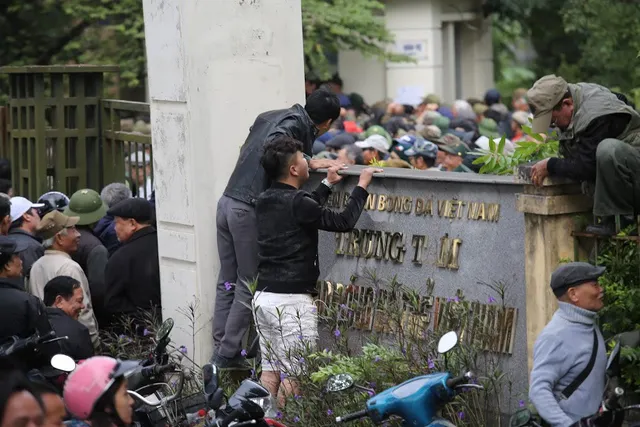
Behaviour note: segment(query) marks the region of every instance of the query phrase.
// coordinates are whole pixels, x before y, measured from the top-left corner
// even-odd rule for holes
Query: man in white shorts
[[[262,356],[262,383],[276,397],[282,383],[284,394],[297,394],[297,385],[287,377],[298,374],[303,352],[310,346],[314,346],[318,335],[316,310],[314,300],[319,273],[318,256],[318,230],[345,232],[351,230],[358,221],[368,195],[367,189],[374,173],[382,170],[369,168],[363,170],[358,183],[342,212],[335,212],[323,206],[329,196],[331,187],[343,179],[338,173],[339,167],[330,168],[327,176],[312,194],[300,189],[309,178],[308,162],[303,155],[302,143],[284,135],[266,144],[260,161],[273,185],[258,197],[256,204],[258,231],[259,260],[257,290],[254,299],[254,308]]]

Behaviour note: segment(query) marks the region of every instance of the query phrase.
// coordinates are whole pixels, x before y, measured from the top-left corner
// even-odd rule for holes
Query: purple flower
[[[299,395],[295,394],[294,397],[295,400],[300,400],[302,397]]]
[[[151,333],[150,332],[149,330],[145,328],[143,332],[143,336],[147,336]]]
[[[276,419],[282,419],[283,415],[279,410],[276,414]]]
[[[297,416],[295,416],[293,420],[294,423],[298,423],[300,420],[301,419]]]
[[[340,304],[340,308],[345,310],[349,308],[344,304]]]
[[[298,360],[299,363],[301,364],[305,364],[305,359],[302,357],[301,356]]]
[[[256,374],[255,369],[251,369],[251,377],[255,377]]]
[[[376,355],[374,359],[374,362],[378,362],[382,360],[382,358],[381,357]]]
[[[433,360],[429,359],[428,360],[428,368],[431,369],[435,369],[435,364]]]
[[[376,387],[376,383],[374,382],[370,382],[369,384],[369,388],[375,389]]]
[[[186,346],[182,345],[183,346],[180,346],[178,350],[182,353],[186,355],[188,352],[188,351]]]
[[[464,420],[465,414],[463,411],[461,411],[458,413],[458,417],[460,420]]]
[[[341,333],[339,329],[336,329],[334,332],[334,336],[338,338],[341,336]]]
[[[327,415],[329,416],[333,415],[333,411],[330,409],[327,410]]]
[[[304,340],[304,336],[300,334],[300,336],[299,334],[297,338],[301,341]]]
[[[315,306],[311,308],[311,312],[315,314],[316,312],[317,314],[317,309]]]
[[[375,394],[375,392],[371,390],[368,390],[367,393],[370,396],[368,397],[373,397]]]
[[[119,336],[119,340],[124,340],[128,338],[126,335],[122,334]]]
[[[457,296],[455,296],[453,300],[457,303],[461,302],[460,301],[459,297]]]
[[[522,400],[520,400],[519,403],[519,407],[522,408],[525,406],[525,402]]]
[[[496,301],[496,299],[491,296],[489,296],[488,301],[489,304],[495,303]]]
[[[448,299],[447,297],[447,302],[453,302],[453,298],[449,297]]]
[[[242,349],[241,353],[240,353],[242,357],[246,357],[247,355],[247,351],[244,349]]]
[[[226,282],[224,284],[226,291],[230,291],[233,287],[232,283]]]
[[[280,380],[283,381],[287,378],[286,374],[283,372],[281,372],[280,375]]]

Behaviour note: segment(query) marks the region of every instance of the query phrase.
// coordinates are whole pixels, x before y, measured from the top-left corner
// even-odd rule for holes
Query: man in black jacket
[[[136,316],[142,310],[160,309],[161,304],[160,291],[160,281],[157,234],[156,229],[150,225],[153,219],[153,209],[147,200],[139,198],[132,198],[119,202],[106,213],[115,217],[115,230],[118,238],[123,244],[108,260],[105,275],[105,313],[111,317],[112,323],[118,315]]]
[[[44,303],[46,307],[47,316],[52,327],[58,337],[67,336],[67,340],[60,341],[61,352],[77,360],[85,359],[93,356],[94,352],[88,328],[78,321],[79,314],[84,308],[84,296],[80,282],[70,276],[58,276],[49,281],[44,287]]]
[[[20,252],[20,257],[23,263],[23,276],[28,280],[32,265],[43,256],[45,251],[42,245],[42,240],[35,235],[35,231],[40,223],[40,218],[38,209],[44,207],[44,204],[35,204],[23,197],[11,197],[11,224],[9,232],[9,236],[16,242],[20,241],[26,245],[26,249]]]
[[[5,236],[0,236],[0,343],[13,336],[21,338],[26,338],[37,332],[43,335],[51,331],[45,312],[45,308],[38,298],[26,292],[22,276],[22,262],[18,254],[27,246],[20,242],[16,242]]]
[[[290,137],[282,136],[266,144],[262,158],[262,164],[273,185],[259,196],[256,205],[259,258],[257,287],[254,303],[262,357],[262,382],[274,396],[278,396],[281,366],[286,366],[288,373],[295,372],[301,345],[314,345],[317,338],[317,322],[313,295],[317,295],[316,284],[320,273],[318,262],[318,230],[345,232],[351,230],[359,219],[368,195],[366,190],[375,172],[381,172],[381,169],[366,168],[361,173],[359,181],[342,212],[335,212],[323,206],[328,197],[332,186],[343,179],[338,173],[340,166],[331,166],[326,177],[311,195],[300,189],[309,178],[309,167],[303,155],[301,143]],[[296,394],[296,385],[288,381],[283,384],[285,393]]]
[[[548,158],[533,165],[531,178],[535,185],[541,185],[547,176],[555,176],[573,179],[586,183],[585,188],[595,184],[593,214],[601,218],[601,223],[587,227],[587,232],[600,235],[611,235],[615,233],[615,215],[621,215],[623,226],[629,223],[624,221],[640,213],[640,114],[624,102],[623,98],[600,85],[589,83],[568,84],[563,78],[550,74],[537,81],[527,95],[534,116],[532,128],[535,133],[546,133],[551,125],[560,129],[560,152],[563,158]]]
[[[213,362],[220,368],[246,366],[241,356],[242,340],[252,321],[251,311],[247,306],[252,296],[246,285],[255,279],[257,267],[256,219],[254,209],[257,196],[269,187],[269,180],[260,162],[264,145],[278,136],[288,136],[302,142],[302,151],[306,156],[311,169],[330,167],[338,162],[331,160],[310,159],[314,140],[327,131],[340,114],[340,103],[337,97],[323,88],[312,93],[307,99],[305,107],[297,104],[288,109],[265,112],[257,117],[242,148],[236,165],[223,195],[218,202],[216,218],[217,234],[217,245],[220,261],[220,273],[218,278],[213,326],[214,350]]]

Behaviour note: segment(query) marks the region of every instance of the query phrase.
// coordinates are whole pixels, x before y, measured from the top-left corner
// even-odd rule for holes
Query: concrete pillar
[[[574,229],[575,216],[582,213],[589,213],[592,208],[592,200],[581,193],[580,185],[569,181],[555,181],[546,179],[543,186],[539,188],[533,186],[528,179],[525,179],[524,193],[516,195],[516,209],[524,213],[525,225],[525,263],[527,339],[529,372],[532,368],[534,343],[540,332],[549,321],[557,308],[557,300],[550,288],[550,277],[562,259],[574,259],[575,251],[574,239],[571,234]],[[579,259],[585,259],[587,254],[579,253]],[[524,171],[526,177],[529,171]]]
[[[218,0],[196,1],[174,0],[143,0],[154,155],[154,164],[162,290],[163,317],[174,317],[176,324],[172,337],[178,346],[184,344],[199,364],[208,359],[212,353],[211,323],[219,263],[216,245],[216,206],[236,162],[239,151],[257,114],[263,111],[288,107],[297,102],[304,102],[304,75],[300,0]]]

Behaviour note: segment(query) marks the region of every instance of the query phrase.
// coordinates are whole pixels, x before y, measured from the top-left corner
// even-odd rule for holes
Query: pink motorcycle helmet
[[[121,361],[110,357],[100,356],[97,356],[87,359],[82,363],[71,373],[64,385],[63,396],[65,404],[69,412],[77,419],[86,420],[91,417],[97,403],[100,399],[120,378],[128,376],[138,365],[138,362],[130,361]]]

